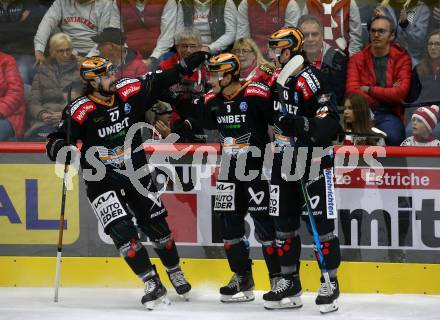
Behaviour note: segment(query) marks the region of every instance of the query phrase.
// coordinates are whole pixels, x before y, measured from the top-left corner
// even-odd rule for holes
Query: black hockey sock
[[[119,249],[121,255],[135,274],[139,276],[142,279],[146,274],[152,270],[152,265],[148,253],[146,249],[139,240],[134,239],[129,242],[121,246]]]
[[[281,235],[277,234],[276,245],[276,251],[280,265],[282,274],[285,275],[287,274],[298,273],[299,266],[299,262],[301,250],[301,243],[300,239],[298,235],[294,235],[291,237],[283,237],[281,233]]]
[[[153,242],[153,245],[154,249],[158,255],[162,263],[167,269],[171,269],[176,267],[179,265],[180,261],[176,246],[174,240],[170,239],[167,242],[163,243],[159,243]]]
[[[262,245],[262,250],[266,265],[270,276],[273,276],[278,275],[281,273],[281,269],[278,257],[274,245],[266,246],[267,245]]]
[[[321,250],[324,257],[325,266],[327,270],[335,270],[339,267],[341,260],[340,246],[338,237],[332,234],[328,236],[320,236],[321,244]],[[314,251],[315,249],[315,256],[318,262],[320,269],[322,269],[320,262],[320,258],[317,250],[315,245]],[[336,276],[336,271],[334,271],[334,276]]]
[[[224,245],[225,250],[228,260],[231,271],[240,275],[245,275],[251,268],[251,261],[249,258],[249,252],[248,248],[244,242],[240,239],[239,241],[235,242],[232,240],[225,240]]]

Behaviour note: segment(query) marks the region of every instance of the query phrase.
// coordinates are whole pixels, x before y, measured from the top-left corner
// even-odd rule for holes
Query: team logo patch
[[[119,200],[117,196],[115,191],[109,191],[102,194],[95,199],[92,203],[92,207],[98,219],[104,228],[105,229],[108,225],[114,221],[128,215]]]
[[[129,85],[124,86],[117,90],[117,92],[121,98],[122,101],[125,102],[132,96],[136,94],[142,90],[141,82],[137,80],[136,82],[128,84]]]
[[[81,124],[86,120],[88,114],[94,110],[96,109],[96,107],[94,103],[92,101],[88,100],[88,101],[79,106],[80,107],[75,108],[75,111],[71,113],[74,120]]]
[[[271,185],[270,188],[270,200],[269,211],[269,215],[274,216],[279,216],[280,211],[279,208],[280,190],[278,185]]]
[[[235,183],[217,182],[216,185],[216,191],[214,209],[216,211],[235,211]]]
[[[297,91],[295,91],[294,94],[293,98],[295,106],[296,105],[297,105],[299,101],[299,96]]]
[[[131,113],[130,112],[132,107],[131,106],[129,103],[125,103],[124,108],[124,110],[125,114]]]
[[[324,169],[323,171],[325,179],[326,195],[327,217],[329,219],[337,219],[336,204],[334,185],[334,177],[333,170],[331,169]]]
[[[248,106],[246,102],[241,102],[239,107],[242,112],[246,112],[248,108]]]
[[[217,94],[211,91],[209,92],[206,94],[205,93],[204,100],[205,104],[206,104],[214,98]]]
[[[269,98],[270,96],[270,91],[268,87],[264,85],[256,83],[253,83],[247,87],[245,91],[244,96],[256,96],[264,98]]]

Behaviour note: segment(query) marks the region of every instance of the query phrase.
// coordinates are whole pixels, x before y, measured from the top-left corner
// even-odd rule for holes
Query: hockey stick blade
[[[304,63],[304,59],[301,55],[297,55],[290,59],[289,61],[283,68],[279,75],[277,79],[277,84],[278,84],[283,87],[289,76],[297,74],[301,69]]]

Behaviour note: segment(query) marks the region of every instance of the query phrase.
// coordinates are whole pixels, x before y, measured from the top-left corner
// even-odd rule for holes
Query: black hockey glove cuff
[[[56,161],[57,155],[60,150],[65,146],[67,146],[67,144],[65,140],[60,138],[52,138],[47,142],[46,147],[47,155],[51,161]]]
[[[210,55],[208,52],[202,51],[198,51],[193,53],[183,60],[180,64],[179,72],[184,75],[192,75],[197,67],[198,67],[208,59]]]
[[[292,137],[300,137],[302,136],[309,131],[309,122],[307,118],[306,117],[289,115],[287,115],[279,117],[280,129],[282,130],[283,134]]]

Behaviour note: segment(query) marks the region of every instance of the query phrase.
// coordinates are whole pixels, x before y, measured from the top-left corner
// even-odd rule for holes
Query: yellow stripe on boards
[[[388,294],[399,293],[440,294],[440,264],[415,264],[356,262],[343,262],[338,273],[341,291],[349,293],[384,293]],[[143,287],[142,283],[131,271],[123,259],[116,257],[112,258],[80,257],[64,257],[61,263],[61,287],[105,287],[120,288]],[[0,260],[0,287],[54,287],[56,257],[25,257],[3,256]],[[195,287],[205,287],[217,288],[227,283],[231,275],[227,261],[223,259],[181,259],[182,268],[191,284]],[[316,261],[301,261],[301,277],[303,291],[317,291],[319,284],[319,273]],[[265,265],[262,260],[254,260],[253,272],[257,290],[269,290],[268,277]],[[161,278],[167,287],[171,286],[159,259],[152,259],[153,263],[157,265]]]

